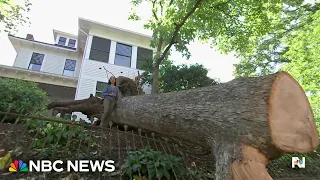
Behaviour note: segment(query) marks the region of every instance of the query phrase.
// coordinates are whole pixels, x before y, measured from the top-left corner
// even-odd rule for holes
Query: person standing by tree
[[[117,86],[116,88],[116,79],[113,75],[112,78],[111,76],[108,83],[105,87],[102,93],[102,94],[104,98],[103,104],[104,108],[104,112],[100,121],[100,126],[103,127],[103,126],[106,121],[106,120],[111,114],[114,108],[119,96],[119,90]]]

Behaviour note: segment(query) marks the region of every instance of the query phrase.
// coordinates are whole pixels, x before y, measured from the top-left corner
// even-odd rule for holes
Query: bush
[[[179,169],[179,162],[181,158],[171,155],[168,155],[163,152],[158,151],[154,151],[148,147],[145,147],[144,149],[137,151],[129,151],[125,162],[122,167],[122,174],[127,176],[131,179],[134,178],[136,179],[139,175],[143,177],[150,177],[147,179],[175,179],[174,172],[179,172],[178,167]]]
[[[11,111],[9,111],[13,113],[26,114],[32,114],[41,112],[45,112],[45,105],[49,102],[49,98],[47,97],[46,92],[39,88],[35,82],[21,80],[19,79],[4,78],[0,78],[0,100],[1,98],[0,105],[0,111],[4,111],[4,112],[8,111],[9,105],[11,105]]]
[[[76,152],[81,148],[81,150],[87,150],[88,146],[91,147],[96,147],[97,145],[88,131],[83,127],[75,125],[67,125],[62,123],[52,122],[46,122],[39,120],[30,120],[27,124],[28,129],[29,133],[33,134],[37,134],[37,136],[33,142],[32,147],[36,149],[41,149],[41,153],[39,154],[39,158],[49,158],[55,155],[55,158],[64,158],[72,156]],[[56,118],[54,119],[71,122],[69,120],[65,120],[61,118]],[[75,121],[74,124],[81,123],[85,123],[82,121]],[[53,153],[58,151],[60,153]]]

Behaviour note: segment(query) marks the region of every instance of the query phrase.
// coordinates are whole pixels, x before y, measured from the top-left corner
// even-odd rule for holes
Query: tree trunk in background
[[[154,67],[153,76],[152,91],[151,93],[153,94],[157,94],[158,93],[159,79],[159,65],[157,65]]]
[[[284,152],[291,152],[304,153],[314,151],[319,144],[319,137],[312,111],[306,96],[302,88],[288,73],[282,72],[266,76],[253,78],[240,78],[218,85],[183,91],[159,94],[127,97],[119,100],[113,119],[116,124],[126,124],[130,126],[185,140],[211,149],[216,159],[216,180],[243,179],[272,179],[265,169],[269,159],[277,158]]]

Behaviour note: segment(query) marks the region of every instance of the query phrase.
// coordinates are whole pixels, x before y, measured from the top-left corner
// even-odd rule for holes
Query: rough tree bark
[[[277,158],[284,152],[306,153],[315,150],[319,143],[319,136],[311,108],[303,89],[288,73],[280,72],[268,76],[249,78],[240,78],[218,85],[184,91],[151,95],[124,97],[118,101],[118,106],[113,115],[114,123],[126,124],[133,127],[137,127],[197,144],[212,150],[216,160],[216,180],[241,179],[272,179],[266,170],[269,159]]]

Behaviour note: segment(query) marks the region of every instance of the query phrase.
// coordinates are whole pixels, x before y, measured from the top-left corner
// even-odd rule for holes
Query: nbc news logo
[[[64,167],[63,169],[62,166],[64,162],[60,160],[57,160],[52,162],[48,160],[38,160],[34,161],[30,160],[29,162],[29,166],[21,160],[14,160],[14,162],[10,164],[9,171],[14,173],[17,172],[51,172],[52,170],[56,172],[60,172],[64,171]],[[67,167],[67,172],[72,172],[70,171],[79,172],[97,172],[95,171],[102,172],[111,172],[115,171],[115,167],[114,162],[113,160],[91,161],[93,160],[78,160],[72,161],[68,160],[66,163]]]
[[[301,161],[298,157],[292,157],[292,168],[295,168],[297,166],[300,168],[305,168],[305,156],[304,158],[303,156]]]
[[[17,161],[19,160],[15,160],[14,162],[10,164],[9,171],[10,172],[28,172],[29,170],[26,163],[25,163],[21,160]]]

